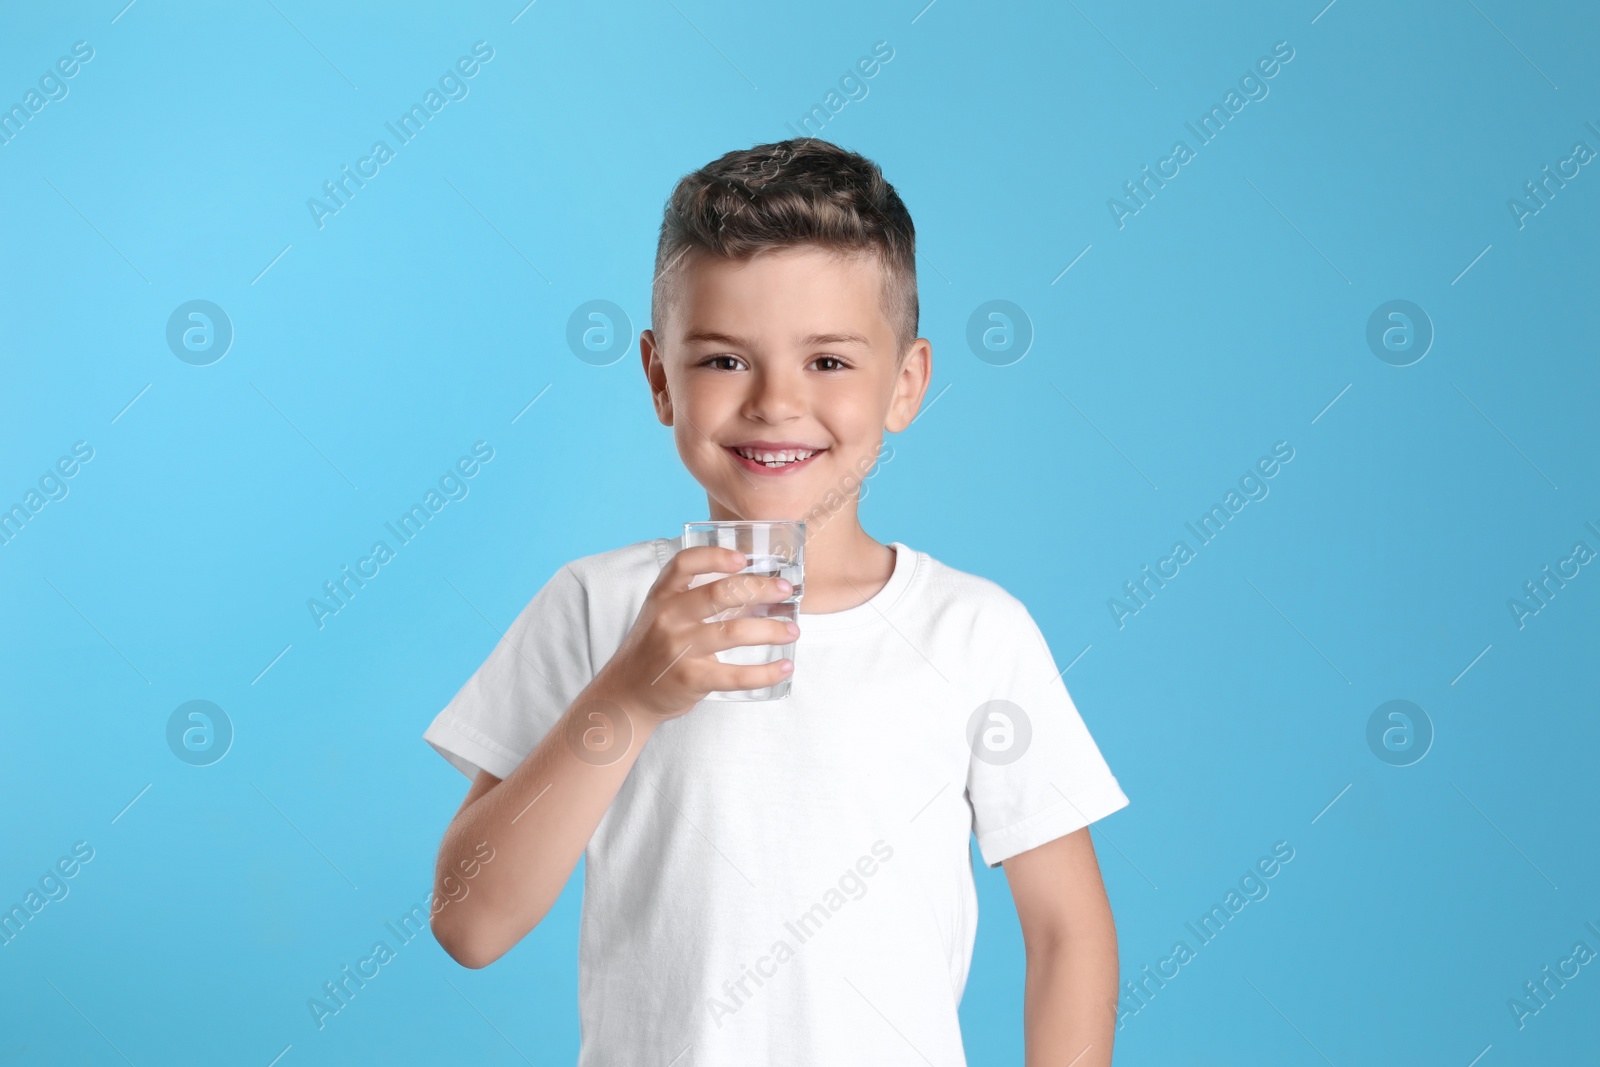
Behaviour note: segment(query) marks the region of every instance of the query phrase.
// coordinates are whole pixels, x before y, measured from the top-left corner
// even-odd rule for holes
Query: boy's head
[[[666,205],[659,238],[652,295],[652,325],[659,332],[680,300],[685,256],[698,252],[738,261],[766,251],[803,245],[875,256],[882,271],[884,315],[895,328],[897,355],[902,357],[917,335],[919,317],[913,221],[899,196],[872,160],[825,141],[804,137],[728,153],[679,181]]]
[[[641,354],[661,422],[674,427],[680,456],[708,493],[714,518],[818,519],[818,505],[833,499],[829,514],[854,506],[854,494],[877,454],[885,428],[896,433],[910,423],[929,380],[930,345],[919,337],[913,225],[904,204],[872,161],[824,141],[802,138],[730,153],[681,179],[668,201],[661,229],[652,294],[652,328],[641,333]],[[739,454],[796,450],[818,454],[775,467]]]

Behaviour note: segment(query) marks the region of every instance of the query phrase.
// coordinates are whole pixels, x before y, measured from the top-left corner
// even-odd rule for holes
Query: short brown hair
[[[884,309],[895,330],[898,359],[918,335],[919,307],[915,266],[915,236],[912,220],[902,200],[874,161],[818,138],[797,138],[733,151],[680,179],[667,201],[660,232],[652,293],[652,321],[663,323],[678,263],[694,248],[724,258],[745,259],[763,250],[810,244],[837,251],[875,253],[884,271]]]

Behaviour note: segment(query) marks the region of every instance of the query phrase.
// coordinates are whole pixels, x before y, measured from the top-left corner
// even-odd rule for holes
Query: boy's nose
[[[786,375],[766,373],[753,376],[751,390],[745,402],[745,413],[747,417],[771,423],[796,417],[802,412],[803,404],[799,383]]]

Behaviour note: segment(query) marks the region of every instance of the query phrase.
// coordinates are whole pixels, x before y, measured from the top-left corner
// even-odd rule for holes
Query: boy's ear
[[[919,336],[911,345],[902,361],[895,380],[890,406],[885,418],[884,429],[897,434],[905,429],[915,418],[931,379],[931,342]]]
[[[673,426],[671,398],[667,388],[666,373],[653,329],[645,329],[640,333],[640,352],[642,364],[658,419],[664,426]]]

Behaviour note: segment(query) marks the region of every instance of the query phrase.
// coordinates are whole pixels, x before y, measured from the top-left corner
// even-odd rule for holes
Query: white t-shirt
[[[779,701],[702,703],[654,732],[587,846],[579,957],[580,1067],[870,1064],[965,1065],[957,1011],[968,973],[978,918],[969,835],[989,866],[1084,826],[1129,804],[1065,690],[1046,642],[1024,605],[999,586],[895,542],[896,562],[888,584],[867,602],[840,612],[801,615],[790,696]],[[423,738],[470,779],[481,768],[507,778],[620,645],[679,539],[658,538],[575,560],[561,568],[523,610],[494,651],[426,730]]]

